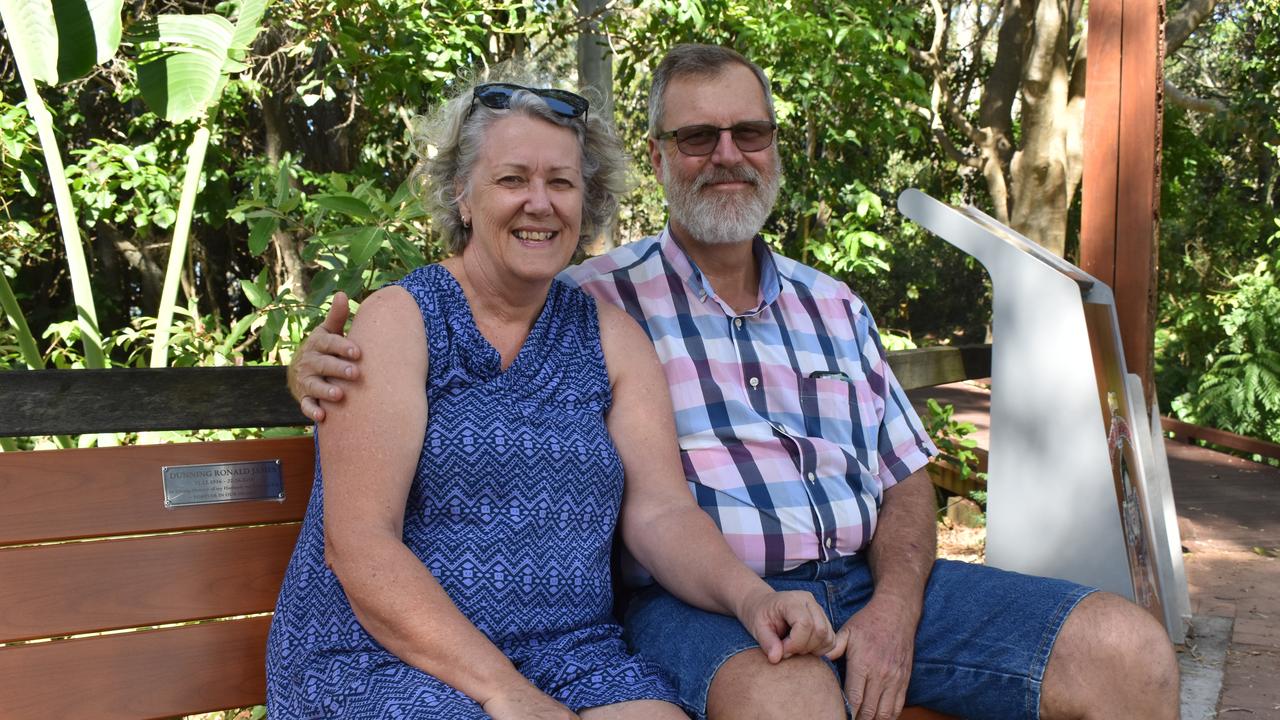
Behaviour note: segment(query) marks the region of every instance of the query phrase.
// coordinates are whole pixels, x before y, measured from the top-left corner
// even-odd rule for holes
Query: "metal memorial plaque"
[[[255,500],[282,501],[285,497],[282,477],[281,460],[274,460],[171,466],[162,467],[165,508]]]

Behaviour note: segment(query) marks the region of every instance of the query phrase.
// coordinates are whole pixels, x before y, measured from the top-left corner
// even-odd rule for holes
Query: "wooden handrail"
[[[1280,444],[1240,435],[1226,431],[1195,425],[1172,418],[1161,416],[1161,426],[1164,431],[1172,434],[1173,439],[1187,444],[1199,440],[1224,448],[1241,452],[1260,455],[1272,459],[1280,460]]]
[[[310,421],[301,414],[286,387],[286,368],[278,366],[89,370],[0,371],[0,437],[125,432],[295,426],[309,425]],[[991,346],[965,347],[935,347],[887,353],[890,364],[905,390],[990,376]]]

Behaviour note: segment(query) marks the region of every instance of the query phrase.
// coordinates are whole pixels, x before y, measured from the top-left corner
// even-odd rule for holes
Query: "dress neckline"
[[[559,280],[553,279],[538,315],[509,366],[504,369],[501,364],[501,354],[483,334],[479,329],[469,299],[459,281],[450,270],[441,264],[436,263],[432,265],[446,278],[447,283],[460,299],[463,323],[461,329],[470,339],[470,344],[479,351],[484,371],[494,378],[514,376],[531,361],[526,357],[537,352],[536,346],[540,345],[550,319],[553,294],[557,292]]]

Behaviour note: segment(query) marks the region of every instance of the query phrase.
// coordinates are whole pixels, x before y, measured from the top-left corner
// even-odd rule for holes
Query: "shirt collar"
[[[721,306],[727,315],[734,316],[739,314],[719,299],[710,283],[697,266],[675,239],[668,223],[658,237],[660,250],[669,265],[695,297],[704,303],[712,299]],[[775,302],[781,293],[782,286],[774,255],[762,238],[758,235],[752,240],[753,252],[760,268],[759,282],[761,301],[756,307],[742,314],[746,316],[758,315]]]

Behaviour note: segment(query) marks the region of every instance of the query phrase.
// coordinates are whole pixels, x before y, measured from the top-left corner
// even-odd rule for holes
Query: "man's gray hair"
[[[729,65],[738,64],[750,69],[759,81],[764,92],[770,120],[776,122],[776,117],[770,83],[767,76],[761,68],[736,51],[720,46],[700,44],[680,44],[673,47],[665,56],[655,72],[649,99],[649,136],[655,138],[657,134],[673,129],[661,127],[662,116],[665,110],[664,97],[668,85],[672,79],[691,76],[704,78],[716,75]]]
[[[420,160],[410,177],[446,248],[452,254],[460,253],[470,241],[470,228],[462,223],[459,202],[470,190],[473,170],[486,140],[487,132],[497,120],[516,114],[549,122],[573,131],[582,152],[581,165],[584,185],[583,200],[583,221],[578,245],[609,224],[617,209],[620,196],[629,190],[627,159],[610,121],[611,110],[594,101],[585,117],[567,118],[553,111],[539,95],[525,91],[517,91],[511,96],[509,109],[495,110],[473,101],[474,88],[483,82],[471,82],[427,117],[416,119],[412,135],[414,149]],[[548,86],[526,77],[515,79],[503,77],[502,81],[532,87]]]

